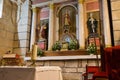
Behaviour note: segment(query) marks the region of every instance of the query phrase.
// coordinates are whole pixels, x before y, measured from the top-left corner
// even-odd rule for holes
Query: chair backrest
[[[120,69],[120,46],[116,46],[112,47],[106,48],[104,50],[105,57],[104,55],[105,61],[105,70],[109,76],[110,73],[111,75],[111,69],[114,68],[118,68],[119,67]]]
[[[112,52],[112,47],[108,48],[106,48],[104,49],[104,53],[105,63],[104,61],[105,66],[105,70],[107,73],[108,75],[110,73],[111,65]]]
[[[116,47],[118,48],[113,48],[112,55],[112,65],[111,63],[112,68],[116,69],[120,69],[120,47]]]

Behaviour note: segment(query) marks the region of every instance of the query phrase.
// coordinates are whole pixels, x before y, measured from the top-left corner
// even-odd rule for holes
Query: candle
[[[37,58],[37,45],[35,44],[36,45],[32,45],[32,54],[31,58],[32,60],[36,60]]]

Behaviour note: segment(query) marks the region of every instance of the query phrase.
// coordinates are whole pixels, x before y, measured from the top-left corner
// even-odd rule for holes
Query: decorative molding
[[[53,4],[57,3],[61,3],[66,1],[68,0],[54,0],[50,1],[44,2],[33,4],[32,7],[38,7],[49,6],[49,3],[50,5],[52,1]]]
[[[49,5],[50,9],[53,9],[54,7],[54,3],[50,3]]]
[[[96,56],[97,55],[91,55],[93,56],[89,55],[82,55],[78,56],[49,56],[41,57],[37,57],[38,62],[40,60],[71,60],[84,59],[82,60],[91,59],[97,59]],[[31,60],[31,58],[29,57],[25,57],[25,60]],[[98,59],[102,58],[100,56],[100,55],[98,55]]]
[[[12,2],[17,4],[18,6],[23,4],[26,0],[9,0]]]
[[[34,7],[33,9],[32,7],[32,11],[36,13],[37,13],[38,9],[39,8]]]
[[[78,9],[72,4],[65,4],[67,5],[63,5],[60,7],[59,8],[57,12],[57,16],[58,16],[61,9],[67,6],[71,6],[72,7],[76,10],[76,15],[78,11],[77,12]]]
[[[112,47],[110,44],[106,44],[105,47]]]
[[[78,0],[79,5],[80,4],[83,4],[84,2],[84,0]]]

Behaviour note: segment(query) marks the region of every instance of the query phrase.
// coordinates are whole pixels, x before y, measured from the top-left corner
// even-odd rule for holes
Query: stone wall
[[[111,0],[112,12],[113,28],[114,32],[114,39],[115,45],[120,45],[120,0]]]
[[[25,53],[29,50],[29,46],[30,42],[29,44],[30,40],[30,33],[31,19],[31,4],[30,0],[26,0],[21,6],[22,7],[18,6],[18,12],[17,10],[18,16],[17,14],[18,18],[18,21],[17,19],[18,25],[16,26],[18,26],[15,31],[14,46],[14,50],[13,48],[14,52],[14,53],[23,54],[21,55],[27,54]],[[20,10],[21,7],[21,12]]]
[[[88,64],[90,66],[96,66],[97,64],[95,59],[87,59],[89,60],[83,59],[78,59],[74,60],[55,60],[41,61],[37,61],[36,64],[38,66],[57,66],[61,67],[62,71],[63,80],[83,80],[82,77],[83,79],[82,75],[86,70],[86,64]],[[30,65],[31,63],[32,62],[27,62],[27,65]]]
[[[13,48],[14,30],[15,32],[16,22],[16,15],[17,17],[16,13],[17,9],[17,5],[14,4],[9,1],[11,0],[2,0],[4,1],[3,8],[2,18],[0,18],[0,54],[6,53],[6,52],[10,50],[11,52]]]

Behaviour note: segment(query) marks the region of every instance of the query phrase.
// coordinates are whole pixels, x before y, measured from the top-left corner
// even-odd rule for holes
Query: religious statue
[[[45,23],[43,23],[40,30],[40,39],[46,39],[46,38],[47,34],[46,36],[47,31],[47,27]]]
[[[97,30],[98,22],[95,18],[94,20],[92,13],[90,13],[90,16],[87,21],[87,26],[89,34],[93,33],[97,33]]]
[[[64,18],[64,25],[70,25],[70,17],[67,10],[66,11]]]
[[[69,15],[68,10],[66,10],[64,17],[64,30],[68,29],[66,30],[68,30],[71,24],[70,16]]]

